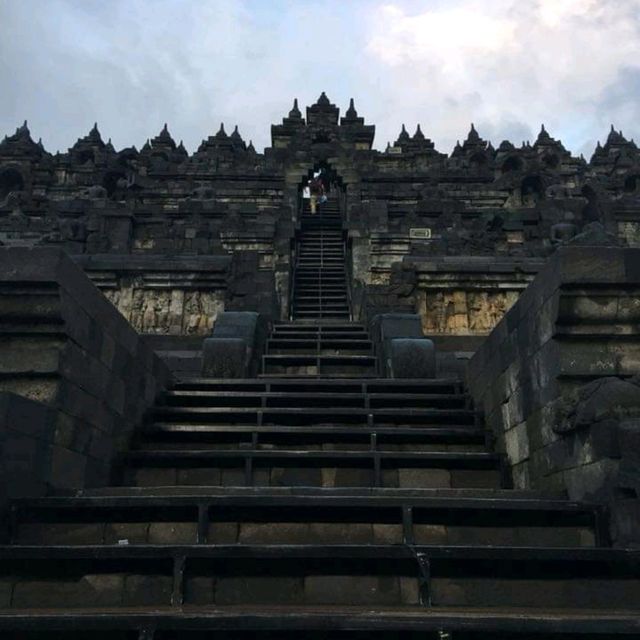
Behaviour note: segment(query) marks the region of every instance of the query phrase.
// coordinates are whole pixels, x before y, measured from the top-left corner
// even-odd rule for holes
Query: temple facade
[[[383,152],[372,149],[375,128],[358,115],[353,100],[344,114],[323,94],[303,115],[296,100],[286,118],[271,127],[272,145],[261,154],[234,129],[228,133],[223,125],[191,154],[172,138],[167,126],[139,150],[133,147],[118,150],[103,140],[97,125],[65,153],[50,154],[31,135],[26,122],[0,144],[0,246],[59,246],[74,257],[135,328],[144,333],[175,336],[206,336],[220,310],[258,309],[275,319],[287,319],[291,286],[292,248],[298,222],[301,186],[314,170],[324,168],[331,174],[341,198],[354,317],[364,320],[385,308],[402,308],[420,313],[425,331],[460,349],[475,349],[515,300],[548,256],[559,246],[596,221],[629,246],[640,246],[640,150],[612,127],[603,147],[599,144],[590,162],[572,155],[542,127],[534,144],[503,141],[496,148],[473,127],[449,155],[438,152],[419,127],[411,135],[403,124],[397,140]]]
[[[32,139],[26,123],[0,145],[0,636],[4,640],[441,640],[607,640],[640,637],[640,152],[614,128],[589,161],[574,157],[543,128],[534,144],[491,146],[474,127],[450,155],[440,154],[419,126],[411,136],[403,124],[397,141],[383,152],[372,149],[375,128],[358,115],[353,100],[343,116],[324,94],[303,115],[297,104],[271,131],[273,145],[261,153],[223,125],[191,155],[164,129],[141,149],[114,150],[95,127],[66,153],[53,156]],[[303,196],[303,186],[321,169],[330,189],[317,212]]]

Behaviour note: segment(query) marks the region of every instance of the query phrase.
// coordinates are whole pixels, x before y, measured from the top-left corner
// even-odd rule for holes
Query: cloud
[[[141,145],[168,121],[170,131],[192,151],[224,121],[229,131],[237,123],[245,139],[252,138],[258,149],[269,144],[270,125],[284,116],[297,96],[302,106],[313,103],[323,89],[343,109],[352,96],[361,115],[377,126],[377,148],[396,138],[403,121],[413,131],[417,121],[442,151],[450,151],[456,139],[464,137],[472,120],[482,135],[497,144],[505,137],[517,143],[535,136],[541,123],[574,150],[584,150],[605,134],[612,120],[628,134],[638,136],[640,0],[535,0],[527,4],[510,0],[439,0],[378,3],[368,0],[301,2],[295,0],[57,0],[0,0],[0,133],[10,133],[26,117],[36,138],[41,135],[48,150],[66,149],[97,120],[104,137],[112,137],[116,147]]]
[[[640,68],[640,44],[640,0],[631,0],[621,3],[604,0],[540,0],[529,3],[503,0],[481,3],[471,0],[459,0],[415,13],[406,12],[399,3],[379,6],[370,20],[367,50],[383,79],[384,93],[394,96],[389,107],[407,119],[421,120],[447,147],[467,129],[471,120],[499,140],[514,130],[539,130],[540,123],[546,123],[550,131],[574,149],[599,132],[604,133],[605,111],[613,107],[602,92],[624,69]],[[615,109],[615,114],[625,120],[618,124],[637,130],[637,120],[623,110]],[[383,129],[383,134],[392,135],[392,131]]]

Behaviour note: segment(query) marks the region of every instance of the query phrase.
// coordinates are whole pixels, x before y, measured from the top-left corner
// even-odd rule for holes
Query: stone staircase
[[[258,638],[476,640],[609,639],[615,637],[640,637],[640,552],[609,547],[606,513],[597,505],[571,502],[560,496],[515,490],[460,379],[394,380],[376,378],[371,343],[364,326],[350,323],[348,303],[333,317],[325,316],[324,291],[320,288],[314,308],[294,307],[295,322],[276,325],[268,343],[261,377],[247,380],[188,378],[167,391],[141,426],[110,487],[13,502],[10,544],[0,548],[0,638],[181,640]],[[323,231],[320,217],[311,224]]]
[[[304,201],[300,223],[294,274],[293,302],[291,311],[292,321],[350,321],[347,280],[345,265],[345,252],[341,217],[337,200],[333,198],[319,206],[318,212],[312,216],[309,209],[308,201]]]

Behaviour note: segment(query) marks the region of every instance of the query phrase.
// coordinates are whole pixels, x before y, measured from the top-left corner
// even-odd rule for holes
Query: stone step
[[[307,320],[325,320],[330,319],[341,320],[345,320],[349,319],[350,315],[349,313],[330,312],[296,311],[294,309],[293,316],[294,318],[302,321]]]
[[[392,408],[405,410],[423,408],[471,411],[471,397],[467,394],[427,394],[393,393],[342,393],[338,396],[332,392],[222,391],[194,390],[168,390],[162,397],[161,406],[237,406],[243,408],[260,407],[264,408],[288,406],[300,408],[323,407],[348,407],[365,409]]]
[[[42,608],[28,608],[0,613],[0,628],[4,633],[3,640],[99,640],[209,640],[214,633],[217,640],[297,640],[303,635],[306,640],[479,640],[603,640],[633,638],[640,630],[637,613],[599,608],[596,612],[586,608],[557,611],[544,607],[426,607],[422,605],[391,609],[378,606],[357,607],[316,605],[287,607],[261,606],[252,604],[239,607],[211,606],[188,611],[176,606],[131,607],[86,609],[78,608],[66,612]]]
[[[477,426],[477,414],[470,409],[395,407],[383,407],[365,408],[334,406],[331,410],[321,407],[263,407],[231,406],[179,406],[161,405],[155,407],[150,413],[154,421],[171,420],[191,421],[224,424],[277,425],[342,424],[381,425],[414,425],[421,426],[464,425]],[[321,358],[334,358],[334,356],[321,356]],[[363,358],[366,356],[352,356],[352,358]],[[272,356],[278,358],[287,356]]]
[[[346,291],[341,294],[323,292],[320,290],[316,292],[301,289],[294,294],[294,300],[299,303],[312,302],[335,303],[346,304],[347,298]]]
[[[498,456],[484,452],[377,452],[359,450],[321,451],[309,449],[300,450],[216,449],[184,449],[179,450],[143,449],[132,451],[126,456],[122,484],[140,486],[161,486],[203,484],[214,486],[295,486],[332,488],[343,487],[455,488],[460,487],[499,488],[502,484]]]
[[[377,360],[374,356],[356,355],[325,355],[313,354],[309,355],[299,354],[290,354],[288,355],[271,355],[263,356],[263,372],[276,375],[279,373],[286,374],[340,376],[347,375],[358,377],[362,375],[375,375]],[[329,316],[329,312],[317,312],[316,315],[324,317]],[[300,312],[296,315],[310,314],[313,312]]]
[[[431,498],[281,495],[264,493],[259,496],[226,495],[215,497],[162,495],[65,497],[21,501],[14,505],[12,516],[12,544],[33,545],[115,544],[124,539],[129,544],[336,544],[417,544],[591,547],[595,546],[598,524],[597,507],[560,500],[545,500],[506,498],[477,499],[436,497]]]
[[[339,347],[316,345],[308,345],[268,347],[266,351],[268,355],[316,355],[374,355],[372,348],[368,347],[347,346]]]
[[[337,311],[320,311],[294,310],[293,316],[297,319],[320,320],[327,319],[344,320],[348,320],[350,316],[349,312]]]
[[[274,378],[267,381],[259,379],[221,379],[192,377],[175,383],[173,387],[176,390],[233,391],[301,391],[315,393],[413,393],[417,394],[428,393],[449,393],[453,394],[462,393],[463,383],[460,379],[452,378],[412,379],[395,379],[373,378],[353,379],[346,382],[344,380],[327,378],[321,381],[309,380],[302,379],[298,380],[288,378],[282,379]],[[309,327],[310,331],[316,327]]]
[[[369,341],[369,336],[368,332],[361,332],[361,333],[337,331],[333,332],[323,331],[322,333],[318,332],[292,331],[273,331],[270,340],[277,341],[297,340],[314,341],[320,341],[324,342],[333,340],[338,341]]]
[[[35,607],[58,609],[183,605],[191,610],[213,606],[270,605],[289,608],[325,605],[363,607],[384,606],[393,610],[426,605],[433,609],[464,606],[468,608],[533,607],[561,612],[573,608],[615,610],[619,613],[640,613],[639,555],[638,551],[582,548],[415,546],[385,545],[312,545],[308,546],[234,545],[91,545],[48,547],[18,546],[0,547],[0,567],[9,604],[4,611]]]
[[[336,340],[325,339],[321,340],[305,339],[272,339],[268,341],[266,351],[270,355],[288,355],[294,353],[315,353],[323,355],[339,355],[344,354],[355,355],[373,355],[373,347],[371,341],[367,340],[342,339]],[[352,352],[358,351],[358,354]]]
[[[215,448],[238,449],[250,447],[268,450],[307,450],[324,451],[347,450],[391,452],[395,451],[422,452],[443,452],[485,451],[489,433],[484,430],[463,425],[428,427],[397,427],[329,425],[284,426],[280,425],[251,426],[247,425],[198,423],[165,420],[148,424],[136,433],[134,444],[138,447],[145,446],[151,448]]]
[[[285,322],[280,322],[273,325],[273,330],[312,331],[321,331],[325,329],[329,330],[333,332],[337,330],[346,331],[362,332],[367,330],[365,325],[355,322],[342,323],[338,325],[334,323],[323,325],[321,322],[314,326],[301,326],[297,323]]]
[[[345,302],[333,301],[331,299],[321,298],[320,299],[306,300],[294,300],[294,307],[295,311],[312,310],[318,310],[348,312],[348,306]]]

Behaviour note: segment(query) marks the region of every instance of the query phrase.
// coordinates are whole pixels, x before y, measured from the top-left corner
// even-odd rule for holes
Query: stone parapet
[[[486,337],[530,283],[545,263],[544,259],[534,258],[497,258],[474,256],[442,257],[406,256],[401,263],[397,263],[382,280],[378,281],[373,275],[370,282],[360,287],[363,317],[370,318],[379,313],[400,312],[420,314],[423,332],[430,337]]]
[[[49,431],[46,436],[51,473],[41,480],[52,489],[71,489],[103,485],[109,481],[115,457],[128,446],[131,433],[171,378],[167,367],[70,258],[58,249],[0,249],[0,324],[3,330],[0,345],[0,392],[21,396],[34,402],[24,406],[34,411],[53,412],[50,419],[41,421]],[[14,408],[20,401],[14,398],[9,401]],[[12,419],[12,431],[21,423]]]
[[[554,255],[474,355],[467,368],[470,391],[496,437],[499,449],[506,454],[516,487],[568,491],[572,499],[607,498],[622,494],[634,497],[640,488],[640,476],[619,471],[630,466],[624,459],[638,453],[619,443],[634,441],[629,434],[640,431],[640,423],[632,424],[640,414],[640,387],[636,386],[640,367],[640,250],[592,246],[563,248]],[[572,418],[575,414],[584,415],[584,406],[597,391],[600,395],[600,413],[578,421]],[[614,392],[618,385],[624,386],[624,402],[615,399]],[[637,397],[635,407],[627,398]]]

